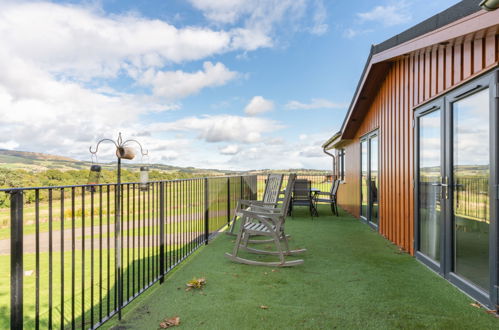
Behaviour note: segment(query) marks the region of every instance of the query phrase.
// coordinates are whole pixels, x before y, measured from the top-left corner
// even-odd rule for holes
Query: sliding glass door
[[[417,119],[419,132],[417,141],[417,145],[419,150],[416,176],[417,178],[417,197],[419,201],[419,206],[416,211],[416,215],[418,220],[419,245],[417,250],[425,260],[429,266],[438,271],[441,258],[441,233],[443,232],[442,209],[441,210],[443,168],[442,163],[442,135],[441,118],[443,111],[441,102],[434,102],[417,113]]]
[[[361,156],[361,197],[361,211],[360,209],[361,218],[367,221],[373,227],[377,228],[378,224],[378,195],[379,173],[379,163],[378,132],[375,131],[363,137],[360,142]]]
[[[497,302],[497,266],[498,262],[497,247],[497,210],[499,195],[497,172],[498,125],[497,102],[492,95],[497,87],[497,71],[476,80],[418,109],[415,114],[416,203],[415,208],[416,232],[415,239],[416,257],[479,301],[493,307]]]
[[[461,277],[473,283],[483,290],[488,291],[490,279],[489,273],[490,196],[489,192],[490,172],[489,90],[485,89],[451,103],[453,151],[451,156],[453,185],[452,206],[451,220],[453,229],[453,271]]]

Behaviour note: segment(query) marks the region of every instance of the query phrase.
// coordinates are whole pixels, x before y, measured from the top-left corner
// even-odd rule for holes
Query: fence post
[[[257,200],[258,198],[258,175],[254,175],[254,191],[252,191],[251,198],[253,200]]]
[[[205,228],[205,245],[209,244],[208,243],[209,237],[209,187],[208,178],[205,178],[204,181],[205,197],[204,195],[205,202],[204,200],[205,208],[204,220]]]
[[[10,319],[11,329],[23,329],[23,190],[14,190],[10,192],[11,196],[10,204],[11,216],[11,304]]]
[[[229,227],[230,227],[231,215],[231,196],[230,181],[230,177],[228,177],[227,180],[227,222]]]
[[[244,182],[242,174],[240,177],[240,199],[245,199],[245,197],[243,195],[244,191],[243,193],[244,190],[243,185]]]
[[[164,283],[165,263],[165,235],[164,231],[165,217],[165,190],[164,188],[165,182],[161,180],[160,185],[160,202],[159,200],[160,206],[160,233],[160,284]]]

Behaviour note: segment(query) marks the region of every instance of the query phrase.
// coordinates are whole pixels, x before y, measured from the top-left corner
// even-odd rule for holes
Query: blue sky
[[[149,161],[174,165],[227,169],[306,168],[329,169],[331,160],[322,153],[320,145],[339,129],[366,60],[371,44],[377,44],[458,2],[447,0],[358,1],[310,0],[207,0],[133,1],[113,0],[91,1],[8,1],[0,1],[0,32],[3,36],[0,45],[0,148],[52,153],[89,161],[88,146],[103,137],[115,137],[121,131],[125,138],[137,138],[151,151]],[[101,161],[110,160],[111,149],[101,152]]]

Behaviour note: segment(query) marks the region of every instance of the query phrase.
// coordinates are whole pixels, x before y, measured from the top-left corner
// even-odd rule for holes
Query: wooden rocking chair
[[[259,211],[253,208],[250,210],[241,210],[242,220],[241,226],[234,247],[232,254],[226,253],[226,257],[233,261],[245,264],[253,265],[272,266],[295,266],[303,263],[303,259],[286,261],[285,256],[301,253],[306,251],[306,249],[290,250],[287,238],[284,229],[285,219],[287,215],[292,193],[294,182],[297,175],[293,174],[289,178],[284,199],[281,207],[276,209],[258,207]],[[270,251],[255,249],[247,245],[255,241],[249,240],[250,236],[257,236],[255,235],[272,237],[270,240],[262,240],[261,242],[266,241],[270,241],[274,243],[275,247],[275,251]],[[278,256],[281,261],[275,262],[269,262],[259,261],[242,258],[238,256],[239,248],[252,253]]]
[[[241,211],[247,209],[251,209],[252,206],[257,206],[273,208],[277,207],[280,191],[283,179],[283,174],[270,174],[267,178],[264,192],[263,196],[263,200],[239,200],[237,204],[230,228],[226,233],[229,235],[238,235],[234,231],[237,218],[242,216]]]

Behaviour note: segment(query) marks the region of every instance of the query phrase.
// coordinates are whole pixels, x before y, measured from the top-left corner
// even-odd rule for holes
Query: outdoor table
[[[320,192],[320,189],[316,188],[310,188],[311,194],[310,198],[311,198],[312,205],[312,209],[313,215],[317,216],[317,217],[319,216],[317,208],[313,201],[315,200],[315,195]],[[280,190],[280,194],[285,194],[286,189],[285,189],[281,191]],[[291,204],[293,203],[291,200]]]

